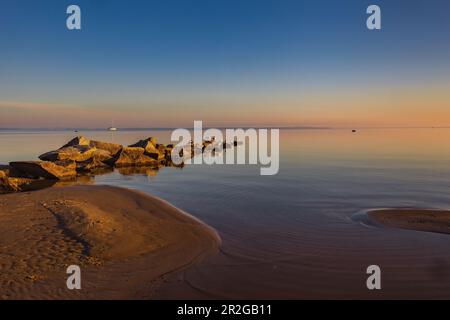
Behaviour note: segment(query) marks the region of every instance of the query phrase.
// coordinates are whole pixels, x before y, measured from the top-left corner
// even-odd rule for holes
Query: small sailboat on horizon
[[[111,127],[108,128],[108,131],[117,131],[118,130],[114,125],[114,121],[111,122]]]

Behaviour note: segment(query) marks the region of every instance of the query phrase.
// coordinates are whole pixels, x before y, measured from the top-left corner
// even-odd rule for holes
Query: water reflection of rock
[[[69,180],[53,180],[37,179],[15,178],[10,178],[10,180],[14,186],[17,186],[19,191],[26,192],[33,191],[53,187],[59,187],[79,185],[91,185],[95,184],[95,176],[106,175],[116,172],[125,176],[140,175],[144,175],[151,179],[155,177],[164,166],[154,167],[137,166],[135,167],[127,167],[102,169],[96,170],[88,174],[78,175],[75,179]],[[12,189],[8,192],[13,192],[17,190]],[[183,166],[173,168],[178,168],[181,170]]]
[[[123,168],[118,168],[117,170],[120,174],[128,176],[129,175],[145,175],[151,177],[153,177],[157,175],[159,171],[159,168],[151,167],[121,167]]]
[[[89,175],[79,175],[81,176],[77,176],[77,178],[73,180],[65,180],[67,181],[62,180],[58,181],[55,183],[54,182],[54,186],[58,186],[60,187],[64,186],[83,185],[91,185],[95,184],[95,176]]]

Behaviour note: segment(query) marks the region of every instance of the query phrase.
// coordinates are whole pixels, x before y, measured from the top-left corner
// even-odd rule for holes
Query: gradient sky
[[[415,1],[409,0],[290,1],[286,0],[158,0],[135,1],[113,0],[92,1],[0,0],[0,128],[15,127],[64,127],[77,128],[109,127],[113,118],[117,127],[169,127],[192,126],[194,120],[203,120],[207,126],[265,126],[450,126],[450,0]],[[382,8],[382,31],[369,31],[366,27],[366,7],[376,3]],[[66,7],[77,3],[82,9],[82,31],[66,30]]]

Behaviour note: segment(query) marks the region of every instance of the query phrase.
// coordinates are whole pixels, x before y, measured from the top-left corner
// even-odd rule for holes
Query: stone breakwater
[[[183,167],[184,163],[176,166],[172,161],[172,151],[174,147],[171,143],[167,145],[158,143],[156,138],[152,137],[142,140],[128,146],[100,141],[92,140],[80,136],[74,138],[57,150],[47,152],[39,156],[40,161],[19,161],[11,162],[7,165],[0,165],[0,194],[38,189],[53,185],[57,181],[75,180],[79,176],[100,174],[112,171],[116,168],[145,167],[156,169],[167,166]],[[184,154],[182,149],[179,154],[185,159],[192,157],[198,153],[202,153],[204,148],[215,141],[203,141],[202,146],[194,146],[191,142],[191,154]],[[217,144],[218,149],[230,148],[231,144]]]

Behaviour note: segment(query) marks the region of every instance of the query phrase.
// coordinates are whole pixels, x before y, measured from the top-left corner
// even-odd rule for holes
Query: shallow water
[[[431,129],[362,129],[353,134],[350,130],[282,130],[280,138],[280,172],[274,176],[259,176],[259,166],[193,165],[181,169],[171,168],[125,175],[116,172],[95,177],[95,183],[115,185],[137,189],[159,196],[202,220],[217,229],[223,241],[221,253],[184,273],[181,279],[175,278],[160,290],[159,298],[197,297],[202,298],[385,298],[395,297],[450,298],[450,237],[446,235],[414,231],[371,227],[350,219],[356,212],[372,208],[399,207],[450,208],[450,129]],[[30,160],[47,151],[60,146],[77,134],[67,131],[0,131],[0,164],[15,160]],[[157,136],[162,143],[169,143],[170,131],[119,131],[114,133],[102,131],[78,132],[92,139],[128,144],[149,136]],[[382,272],[382,290],[374,292],[366,289],[366,267],[373,264],[380,265]]]

